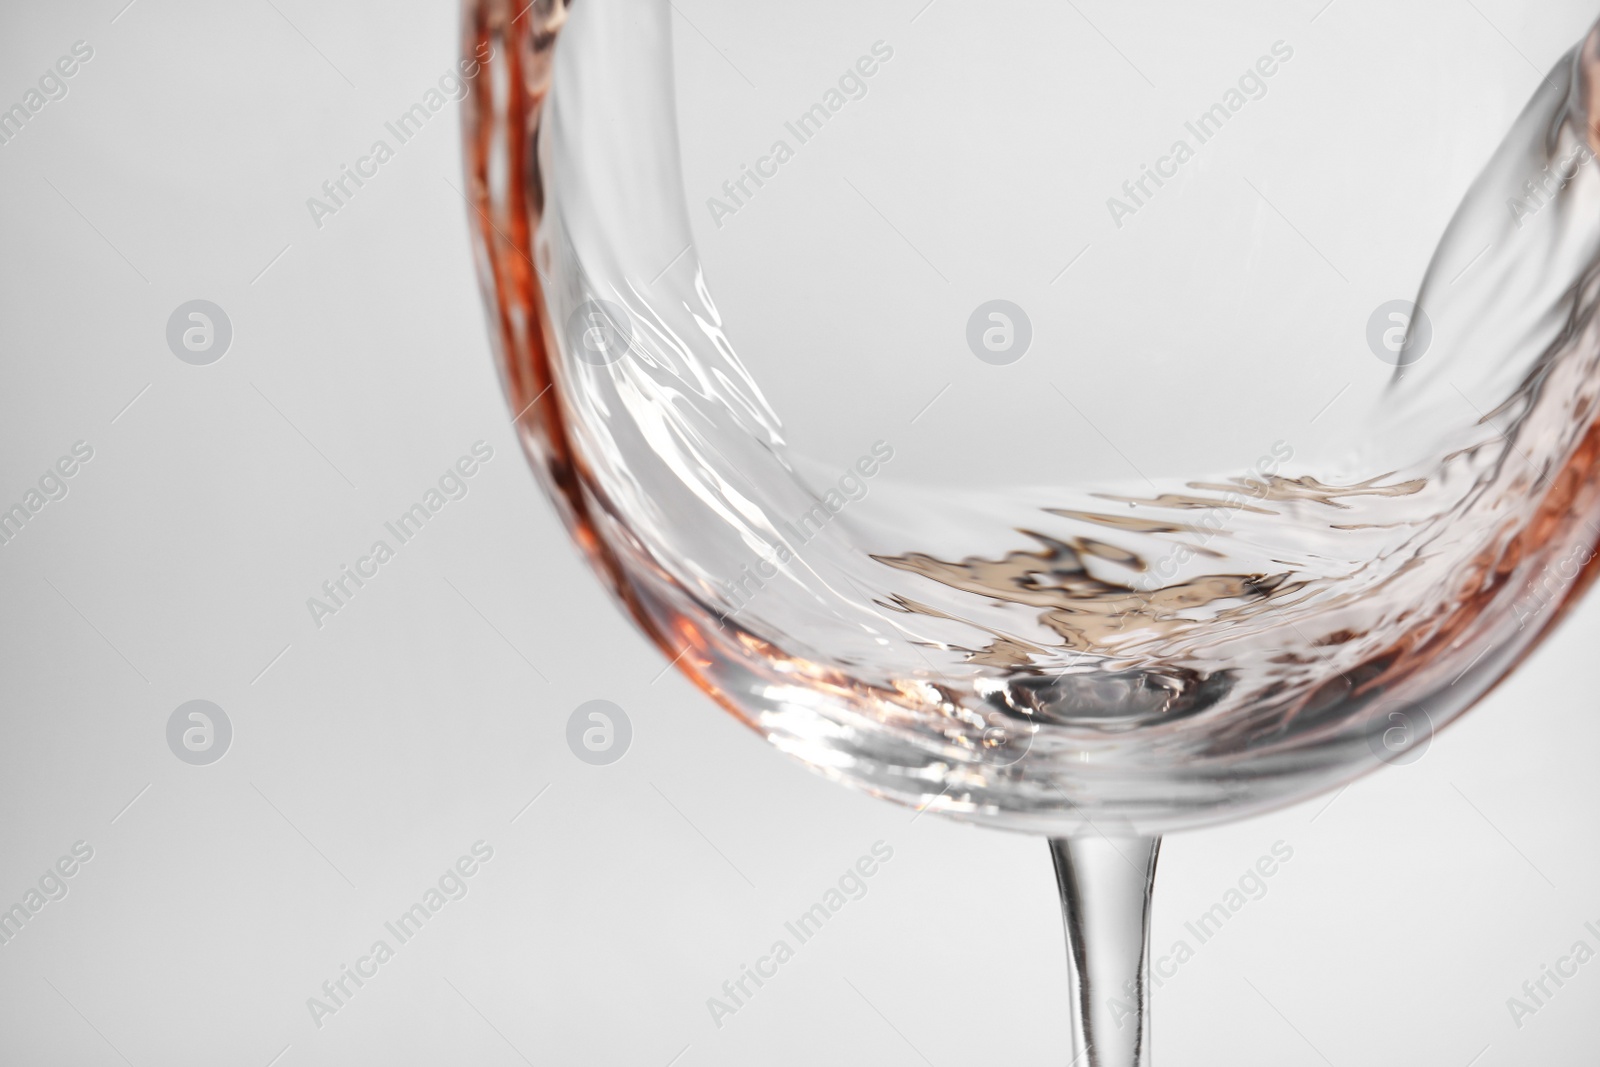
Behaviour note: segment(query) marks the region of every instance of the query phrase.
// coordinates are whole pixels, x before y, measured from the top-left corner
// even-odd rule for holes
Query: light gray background
[[[458,16],[452,4],[116,1],[9,7],[0,19],[0,105],[8,106],[80,38],[96,55],[1,154],[0,504],[10,506],[77,440],[95,456],[0,555],[0,906],[9,906],[80,839],[95,855],[0,954],[0,1062],[11,1064],[784,1064],[1063,1064],[1065,965],[1044,845],[923,817],[844,791],[790,764],[713,707],[628,626],[581,567],[519,456],[491,365],[468,245],[453,104],[318,230],[303,203],[455,61]],[[1293,846],[1293,861],[1155,996],[1156,1053],[1163,1065],[1575,1064],[1593,1056],[1600,962],[1591,963],[1519,1030],[1504,1002],[1600,920],[1592,669],[1600,605],[1590,602],[1519,673],[1412,765],[1272,816],[1167,842],[1152,939],[1161,952],[1277,841]],[[304,603],[479,439],[496,450],[464,500],[453,502],[335,617],[315,629]],[[879,839],[896,850],[881,874],[737,1015],[714,1027],[705,1003]],[[335,1016],[315,1026],[305,1003],[480,838],[495,858]],[[209,368],[180,363],[163,339],[169,312],[194,297],[218,302],[234,323],[232,350]],[[567,715],[596,697],[624,706],[635,728],[631,751],[611,767],[584,765],[564,745]],[[181,763],[164,740],[171,711],[195,698],[215,701],[232,718],[232,750],[210,767]],[[1485,63],[1546,67],[1572,40],[1484,3]],[[698,23],[678,39],[678,55],[757,68],[783,44]],[[875,7],[887,35],[910,48],[919,2]],[[1303,39],[1364,7],[1302,5]],[[787,79],[821,88],[859,46]]]

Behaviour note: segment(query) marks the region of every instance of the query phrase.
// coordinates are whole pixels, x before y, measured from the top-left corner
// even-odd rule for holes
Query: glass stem
[[[1160,837],[1114,839],[1094,835],[1052,839],[1050,844],[1061,898],[1068,952],[1075,1067],[1147,1067],[1150,1063],[1150,1027],[1147,1013],[1149,908],[1160,843]]]

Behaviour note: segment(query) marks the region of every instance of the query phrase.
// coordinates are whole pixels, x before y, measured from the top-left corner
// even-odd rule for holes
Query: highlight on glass
[[[478,260],[504,386],[528,460],[585,556],[621,606],[708,698],[817,773],[907,807],[1047,839],[1066,922],[1075,1062],[1112,1067],[1149,1063],[1147,920],[1161,836],[1263,813],[1411,760],[1530,653],[1587,583],[1600,530],[1600,347],[1596,334],[1600,43],[1581,4],[1547,5],[1575,44],[1552,70],[1496,75],[1466,51],[1416,46],[1432,30],[1421,13],[1386,12],[1383,32],[1317,47],[1307,18],[1248,4],[1141,4],[1139,63],[1068,5],[983,5],[909,23],[916,54],[846,5],[716,4],[719,19],[773,22],[774,54],[822,39],[847,60],[817,77],[775,69],[789,113],[763,127],[716,87],[743,72],[679,47],[688,29],[665,0],[465,0],[463,56],[488,56],[467,105],[465,158]]]

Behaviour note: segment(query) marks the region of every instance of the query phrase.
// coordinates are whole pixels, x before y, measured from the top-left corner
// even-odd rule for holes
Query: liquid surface
[[[470,13],[465,48],[496,42],[467,133],[482,263],[506,385],[530,457],[594,565],[679,669],[778,747],[823,773],[894,799],[1011,828],[1065,835],[1090,826],[1119,837],[1170,831],[1298,799],[1386,762],[1404,762],[1515,665],[1587,582],[1600,528],[1600,373],[1595,311],[1600,167],[1589,161],[1597,65],[1593,35],[1551,71],[1459,207],[1415,296],[1432,331],[1425,358],[1395,368],[1380,388],[1335,406],[1314,449],[1275,439],[1247,469],[1082,481],[1065,455],[1057,479],[1008,482],[1004,439],[985,460],[990,478],[896,480],[896,445],[863,427],[859,458],[843,468],[800,456],[787,442],[782,397],[767,398],[744,362],[698,259],[686,214],[673,108],[670,5],[619,0],[517,7],[487,0]],[[671,272],[660,272],[661,248],[685,248]]]

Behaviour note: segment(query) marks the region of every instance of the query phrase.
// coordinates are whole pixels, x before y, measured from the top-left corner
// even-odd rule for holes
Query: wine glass
[[[482,61],[464,134],[478,259],[504,382],[530,462],[595,570],[674,664],[731,713],[817,772],[898,803],[1049,839],[1066,919],[1075,1056],[1094,1067],[1149,1063],[1146,950],[1149,900],[1161,836],[1297,802],[1387,764],[1407,762],[1529,652],[1593,575],[1600,445],[1596,42],[1593,5],[1509,3],[1484,11],[1253,2],[1040,5],[675,5],[667,0],[466,0],[463,53]],[[747,56],[714,41],[745,34]]]

